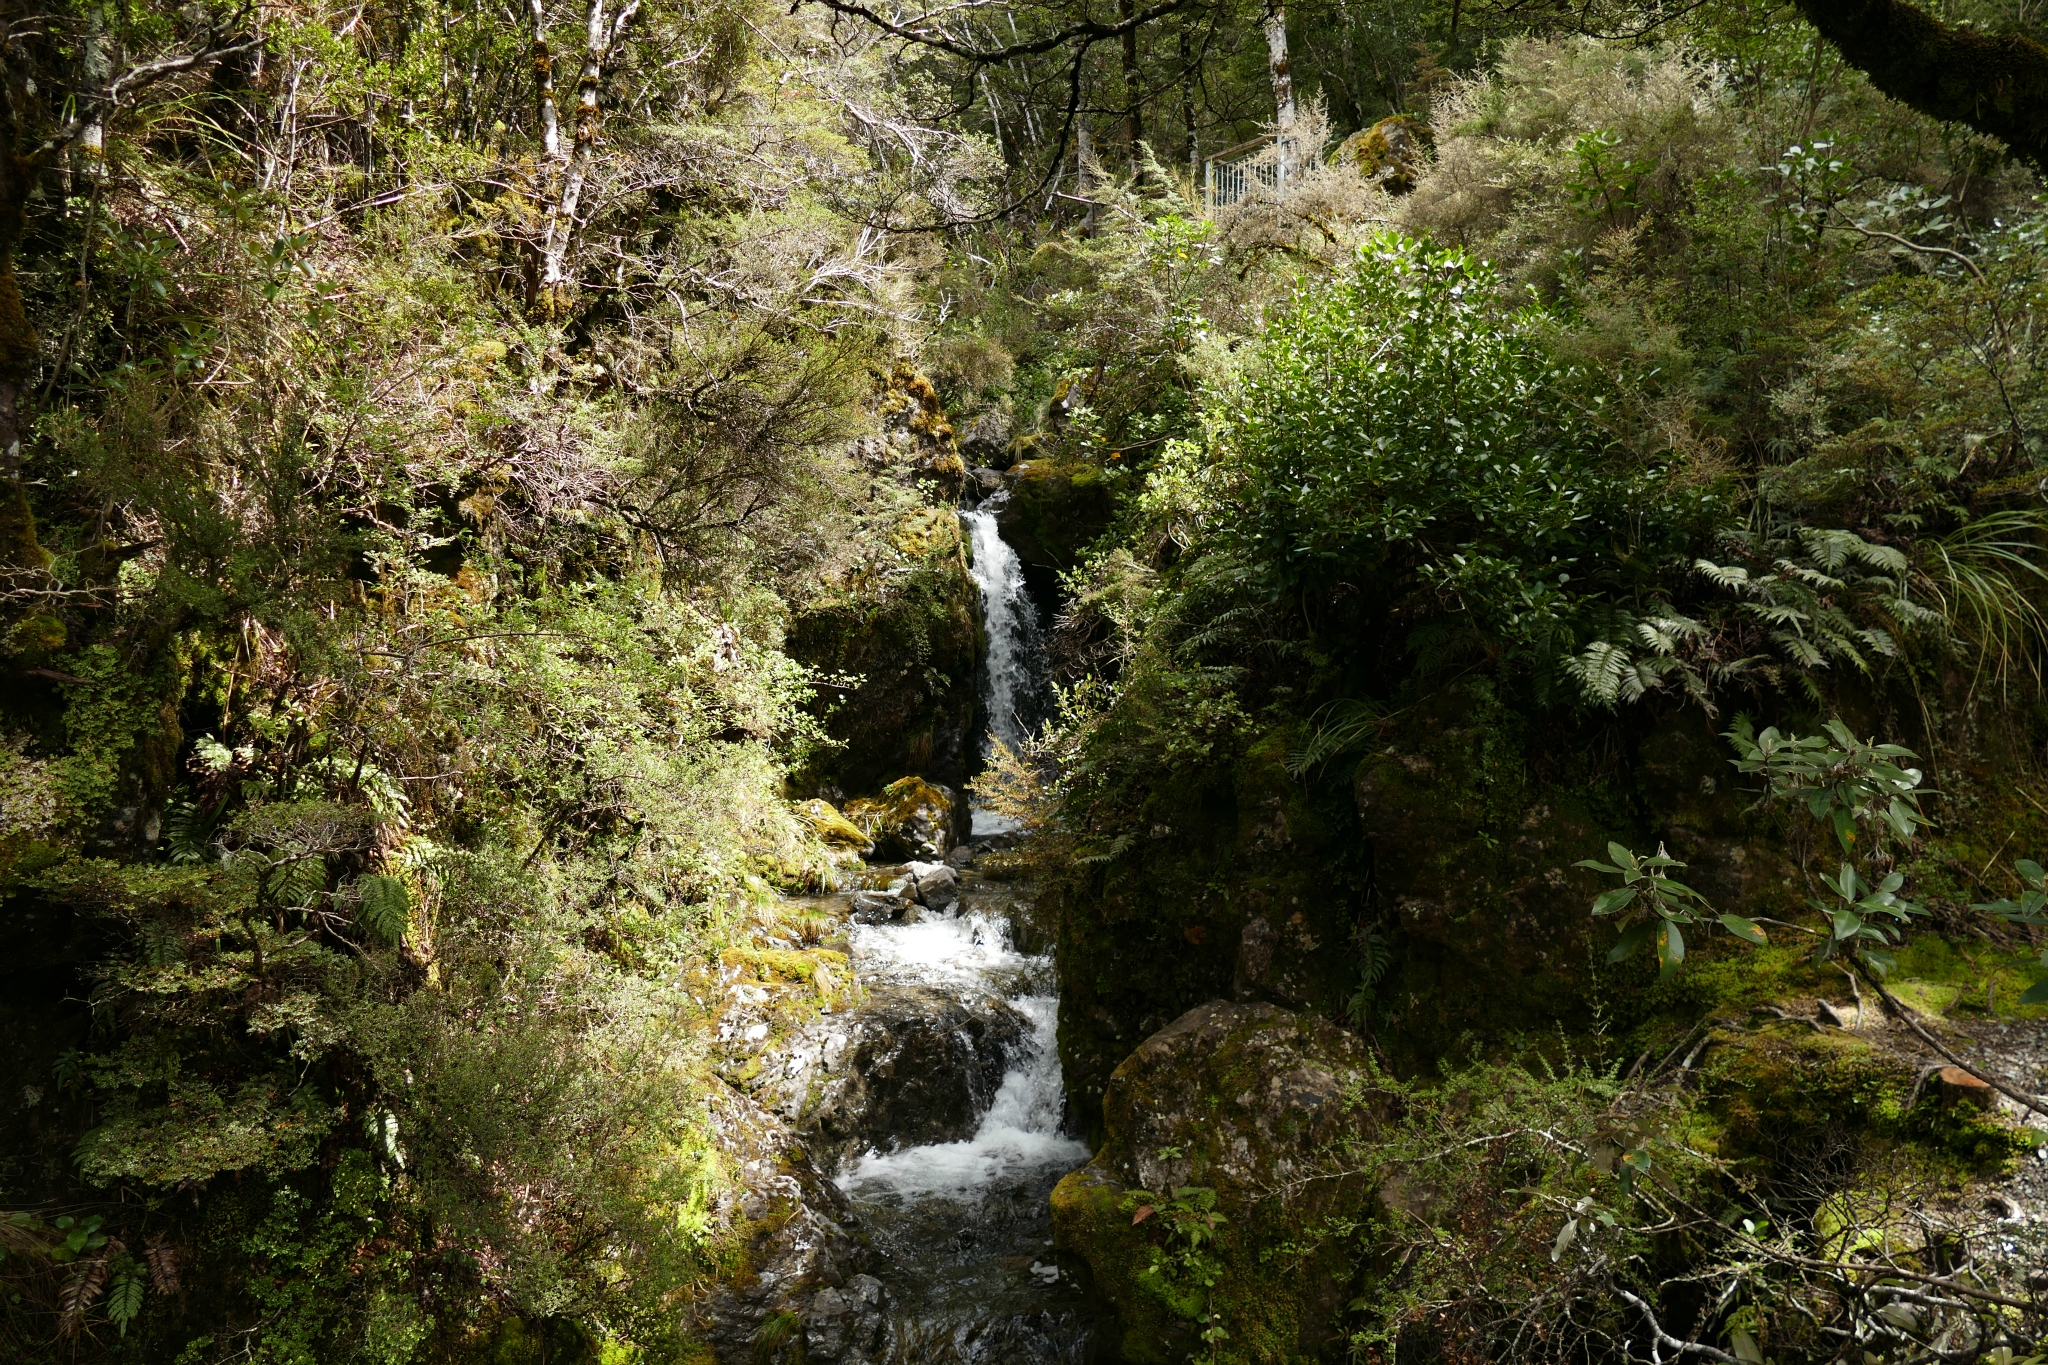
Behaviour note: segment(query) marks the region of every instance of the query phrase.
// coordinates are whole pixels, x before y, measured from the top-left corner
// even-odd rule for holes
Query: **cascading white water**
[[[1027,738],[1040,719],[1040,695],[1044,689],[1042,636],[1035,607],[1029,595],[1020,558],[1000,536],[995,514],[985,511],[962,512],[972,548],[972,575],[980,591],[988,651],[982,691],[990,725],[983,742],[984,757],[990,752],[991,740],[998,739],[1014,750]]]
[[[937,1196],[970,1202],[992,1186],[1031,1178],[1046,1170],[1065,1171],[1088,1160],[1087,1145],[1062,1134],[1063,1086],[1056,1045],[1057,998],[1050,991],[1050,960],[1018,953],[1011,947],[1007,922],[970,913],[956,918],[931,918],[912,925],[856,925],[851,940],[853,956],[865,977],[947,986],[970,986],[998,992],[1033,1023],[1032,1033],[1010,1065],[991,1106],[971,1139],[864,1156],[838,1183],[850,1193],[888,1193],[907,1198]]]

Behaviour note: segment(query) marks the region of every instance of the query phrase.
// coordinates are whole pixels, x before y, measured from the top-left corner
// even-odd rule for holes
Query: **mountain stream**
[[[959,902],[947,913],[928,913],[911,923],[856,924],[849,935],[853,965],[863,982],[922,986],[970,996],[998,995],[1029,1021],[1029,1032],[1010,1052],[1002,1079],[971,1138],[866,1153],[841,1170],[837,1181],[890,1267],[889,1365],[1077,1365],[1100,1358],[1100,1347],[1090,1350],[1096,1305],[1053,1255],[1048,1197],[1059,1177],[1089,1160],[1088,1145],[1068,1134],[1056,1037],[1057,996],[1050,955],[1021,950],[1025,888],[986,883],[969,871],[962,879]],[[1042,634],[1020,561],[1000,535],[992,511],[963,512],[988,643],[982,689],[988,724],[984,757],[997,739],[1015,749],[1042,719],[1045,684]],[[972,837],[980,848],[1011,833],[1015,825],[993,812],[976,809]]]

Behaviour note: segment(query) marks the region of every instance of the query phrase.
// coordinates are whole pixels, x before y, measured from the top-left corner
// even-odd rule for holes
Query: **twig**
[[[2002,1081],[1987,1074],[1956,1055],[1940,1042],[1914,1018],[1911,1012],[1889,992],[1880,979],[1865,966],[1859,958],[1855,967],[1875,989],[1891,1014],[1902,1022],[1924,1042],[1951,1063],[2029,1110],[2048,1117],[2048,1105],[2036,1098],[2021,1093]]]
[[[1694,1353],[1734,1365],[1741,1365],[1737,1357],[1714,1347],[1702,1343],[1686,1341],[1671,1335],[1665,1331],[1647,1302],[1630,1291],[1617,1288],[1617,1294],[1641,1312],[1658,1342],[1680,1354]]]
[[[1869,229],[1853,223],[1845,223],[1845,227],[1866,237],[1887,240],[1916,253],[1948,256],[1961,263],[1968,272],[1981,283],[1985,279],[1982,271],[1972,259],[1962,252],[1946,247],[1914,242],[1898,234],[1887,231]]]

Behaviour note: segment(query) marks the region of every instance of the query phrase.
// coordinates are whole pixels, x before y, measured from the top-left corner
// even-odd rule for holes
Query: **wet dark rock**
[[[822,1176],[801,1139],[785,1122],[742,1093],[718,1088],[709,1104],[714,1141],[738,1174],[737,1189],[712,1211],[717,1220],[740,1230],[743,1272],[723,1281],[693,1307],[693,1334],[722,1362],[753,1362],[764,1333],[777,1319],[814,1311],[819,1292],[872,1280],[866,1273],[878,1260],[839,1190]],[[854,1364],[866,1357],[813,1354],[808,1365]]]
[[[997,473],[1009,466],[1012,458],[1009,453],[1012,425],[1009,415],[999,410],[991,410],[978,417],[958,443],[961,456],[969,462],[988,467],[984,472]]]
[[[826,1288],[816,1293],[802,1313],[805,1365],[863,1365],[880,1357],[885,1346],[887,1294],[881,1282],[868,1274],[853,1276],[842,1288]]]
[[[877,923],[897,919],[912,902],[900,892],[868,890],[855,893],[851,901],[851,911],[855,919],[863,923]]]
[[[835,1170],[868,1149],[891,1150],[970,1137],[995,1096],[1010,1057],[1030,1035],[1030,1021],[1001,997],[927,986],[886,985],[871,987],[855,1011],[825,1019],[798,1034],[764,1061],[756,1094],[806,1136],[819,1160]]]
[[[1114,512],[1114,491],[1100,464],[1080,457],[1028,459],[1005,472],[1007,497],[997,515],[1001,535],[1027,564],[1058,570],[1068,569],[1078,561],[1082,548],[1104,533]]]
[[[911,886],[919,903],[930,909],[943,911],[959,901],[959,883],[957,873],[954,868],[944,863],[913,863],[908,864]]]

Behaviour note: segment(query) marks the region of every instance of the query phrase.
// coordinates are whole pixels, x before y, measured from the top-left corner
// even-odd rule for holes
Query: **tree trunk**
[[[1191,184],[1199,189],[1201,178],[1197,121],[1197,91],[1199,72],[1190,52],[1186,25],[1184,20],[1179,35],[1179,56],[1182,72],[1182,107],[1185,131],[1186,154]]]
[[[1901,0],[1799,0],[1800,11],[1882,92],[1935,119],[1959,122],[2003,141],[2019,157],[2048,170],[2048,48],[2026,37],[1949,26]]]
[[[565,302],[570,286],[568,261],[601,120],[600,96],[604,71],[612,49],[639,7],[639,0],[630,0],[608,21],[603,0],[587,0],[585,53],[579,77],[572,148],[559,197],[550,214],[543,249],[542,292],[549,310],[557,309]]]
[[[555,92],[554,63],[547,40],[543,0],[530,0],[532,27],[531,53],[536,77],[538,111],[544,153],[549,160],[559,161],[562,155],[558,113]]]
[[[1278,187],[1283,190],[1290,176],[1293,150],[1291,145],[1297,114],[1288,45],[1285,5],[1275,0],[1263,23],[1269,56],[1269,68],[1276,108],[1276,134],[1278,142]]]
[[[1135,26],[1126,30],[1122,36],[1121,70],[1126,111],[1125,127],[1126,149],[1134,181],[1142,183],[1141,153],[1142,129],[1138,65],[1138,36]],[[1135,12],[1135,0],[1119,0],[1119,17],[1129,23]]]
[[[1093,169],[1094,153],[1091,135],[1087,120],[1084,114],[1076,120],[1076,136],[1077,185],[1080,197],[1088,201],[1083,224],[1083,236],[1093,236],[1096,227],[1097,211],[1092,198],[1094,187]]]
[[[83,90],[103,91],[112,79],[113,64],[104,3],[95,3],[88,6],[81,65]],[[94,106],[74,148],[74,164],[81,175],[89,181],[97,182],[103,178],[105,167],[105,129],[103,112]]]
[[[1289,54],[1285,7],[1283,3],[1275,3],[1265,18],[1264,31],[1269,53],[1269,70],[1276,107],[1276,127],[1283,133],[1292,130],[1297,114]]]

